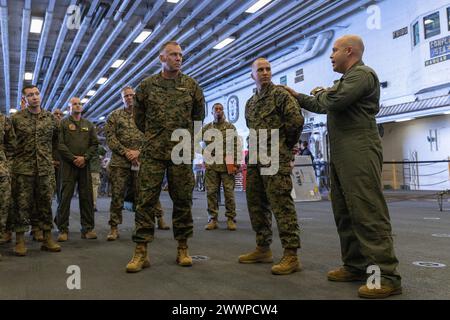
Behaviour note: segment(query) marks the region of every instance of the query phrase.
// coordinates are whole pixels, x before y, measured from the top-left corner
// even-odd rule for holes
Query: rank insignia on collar
[[[89,128],[87,127],[83,127],[82,126],[81,131],[87,131],[85,132],[89,131]]]
[[[69,124],[68,128],[70,128],[68,129],[72,131],[76,130],[76,126],[73,124]]]

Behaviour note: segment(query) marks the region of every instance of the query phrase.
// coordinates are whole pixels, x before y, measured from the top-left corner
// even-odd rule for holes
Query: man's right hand
[[[140,154],[141,153],[137,150],[128,150],[125,154],[125,155],[130,162],[134,162],[133,161],[137,160]]]

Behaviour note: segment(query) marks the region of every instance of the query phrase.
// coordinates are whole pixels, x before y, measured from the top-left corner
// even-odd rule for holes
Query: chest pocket
[[[260,117],[261,116],[262,123],[261,124],[264,128],[269,129],[280,129],[282,126],[282,120],[277,107],[273,98],[271,97],[265,101],[264,106],[263,105]]]

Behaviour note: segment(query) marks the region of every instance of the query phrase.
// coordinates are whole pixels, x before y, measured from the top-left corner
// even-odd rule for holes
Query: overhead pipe
[[[20,59],[18,79],[16,108],[20,106],[22,94],[21,93],[23,87],[23,83],[25,71],[26,59],[27,47],[29,30],[30,26],[31,8],[31,0],[25,0],[22,18],[21,44],[20,49]]]
[[[33,82],[36,84],[38,80],[41,66],[44,55],[50,29],[53,18],[53,14],[56,0],[50,0],[46,11],[44,23],[40,39],[37,55],[35,66],[33,74]]]
[[[73,84],[78,74],[86,62],[89,58],[95,46],[97,45],[100,38],[103,34],[106,28],[110,22],[112,15],[120,0],[116,0],[110,7],[104,18],[92,37],[83,53],[81,58],[75,69],[72,72],[71,76],[69,80],[66,84],[57,101],[53,105],[53,111],[60,106],[64,98]]]
[[[196,34],[198,29],[203,27],[213,20],[227,8],[235,2],[231,0],[228,0],[223,3],[210,14],[198,25],[182,35],[178,40],[180,44],[191,36]],[[160,60],[156,58],[149,65],[145,66],[147,61],[147,60],[151,59],[154,54],[157,53],[158,47],[159,46],[155,46],[152,50],[131,69],[126,75],[122,77],[119,83],[124,82],[123,80],[128,78],[135,73],[140,69],[144,68],[144,72],[139,72],[139,75],[141,75],[154,66],[154,64]],[[202,11],[207,4],[206,1],[201,4],[204,5],[198,7],[184,20],[180,24],[180,29],[187,25],[196,15]],[[96,113],[102,110],[97,110],[96,107],[100,102],[104,100],[104,94],[100,101],[96,101],[94,105],[92,105],[90,109],[86,114],[87,115],[92,113],[91,109]],[[113,95],[115,98],[113,90],[117,90],[118,85],[116,85],[108,91],[106,95]],[[172,37],[176,30],[171,30],[170,37],[166,35],[165,39]],[[248,2],[244,5],[238,8],[248,8]],[[165,43],[164,41],[160,41],[159,44]],[[185,53],[189,51],[190,50],[185,50]],[[167,22],[167,19],[163,20]],[[198,44],[199,40],[196,41]],[[110,107],[108,111],[111,109]]]
[[[138,24],[122,43],[118,49],[114,51],[113,57],[103,67],[102,71],[98,72],[94,80],[87,87],[85,93],[78,96],[84,97],[88,90],[91,90],[96,84],[99,78],[103,76],[105,72],[109,69],[111,65],[130,44],[143,29],[154,14],[158,11],[160,7],[165,1],[163,0],[159,0],[152,10],[147,13],[143,21],[138,23]],[[120,20],[105,42],[101,47],[100,51],[95,56],[94,60],[89,62],[89,68],[84,72],[83,76],[72,91],[69,96],[78,95],[79,89],[86,83],[88,78],[95,69],[114,41],[120,34],[125,27],[128,21],[124,20]],[[67,103],[61,106],[63,110],[67,107]]]
[[[53,102],[54,95],[55,95],[64,76],[72,60],[75,55],[78,48],[85,34],[88,29],[92,19],[93,15],[99,4],[99,0],[93,0],[90,6],[89,10],[80,27],[72,43],[67,55],[55,81],[52,84],[52,88],[49,94],[44,96],[43,102],[44,108],[48,109],[49,105]]]
[[[125,12],[126,8],[130,2],[130,0],[124,0],[120,7],[119,8],[115,16],[114,17],[114,21],[116,21],[117,22],[121,17],[124,12]]]
[[[1,0],[0,5],[1,5],[0,10],[0,23],[2,42],[3,66],[4,77],[5,85],[4,83],[5,104],[5,108],[6,114],[9,114],[11,100],[10,97],[10,72],[9,49],[9,41],[8,18],[8,5],[6,0]]]
[[[60,31],[55,45],[50,63],[48,69],[46,70],[46,74],[44,80],[41,90],[41,95],[45,96],[48,86],[52,77],[53,72],[57,64],[58,57],[62,50],[61,50],[64,43],[64,40],[67,34],[68,29],[67,26],[67,21],[69,17],[69,13],[66,12]],[[76,5],[76,0],[72,0],[70,5]]]

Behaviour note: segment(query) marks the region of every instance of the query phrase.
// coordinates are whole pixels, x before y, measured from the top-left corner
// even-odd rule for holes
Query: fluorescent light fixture
[[[247,13],[254,13],[256,12],[266,5],[272,1],[273,0],[259,0],[245,11]]]
[[[215,46],[212,48],[217,50],[221,49],[229,44],[235,40],[235,38],[233,37],[229,37],[225,39],[219,43]]]
[[[37,33],[37,34],[41,33],[42,28],[44,20],[43,18],[39,17],[32,17],[31,22],[30,29],[30,33]]]
[[[105,116],[102,116],[100,117],[99,118],[100,121],[105,120]]]
[[[62,114],[66,115],[70,112],[67,110],[66,110],[62,112],[64,113]]]
[[[33,79],[33,73],[27,72],[24,74],[24,80],[28,81]]]
[[[93,90],[91,90],[87,92],[89,93],[85,94],[90,97],[96,94],[97,91]]]
[[[401,119],[395,120],[395,122],[404,122],[409,121],[415,119],[413,118],[405,118]]]
[[[181,0],[167,0],[168,3],[177,3]]]
[[[84,104],[88,102],[90,100],[86,98],[83,98],[81,101],[82,104]]]
[[[18,110],[14,108],[11,108],[9,111],[10,114],[16,113]]]
[[[111,67],[112,68],[118,68],[122,66],[125,61],[126,60],[119,59],[115,61]]]
[[[425,24],[428,25],[428,24],[432,24],[434,21],[430,19],[426,19],[428,20],[425,20]]]
[[[145,41],[150,35],[153,32],[150,30],[146,29],[145,28],[133,42],[136,43],[141,43]]]
[[[109,79],[105,77],[103,77],[99,79],[97,83],[98,84],[102,85],[103,84]]]
[[[450,115],[450,111],[447,111],[443,113],[446,115]]]

